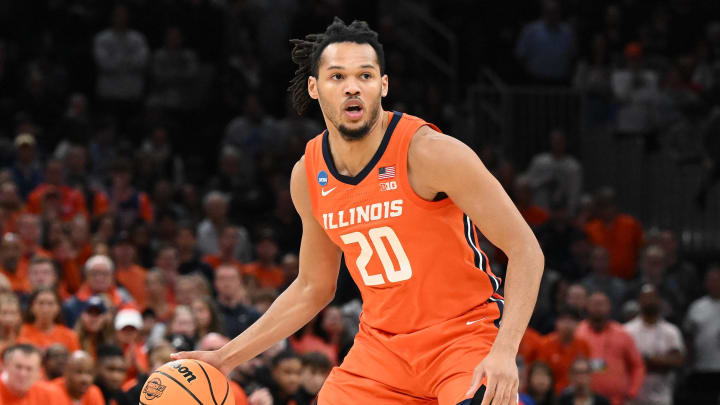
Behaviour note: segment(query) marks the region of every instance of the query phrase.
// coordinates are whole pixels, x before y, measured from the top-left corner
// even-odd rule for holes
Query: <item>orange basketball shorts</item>
[[[352,348],[340,366],[333,368],[318,396],[318,405],[335,405],[358,404],[389,405],[393,404],[453,405],[470,403],[470,397],[465,395],[470,386],[474,370],[488,353],[496,337],[502,313],[503,303],[501,297],[497,296],[461,316],[419,331],[406,334],[389,334],[372,328],[361,322]]]

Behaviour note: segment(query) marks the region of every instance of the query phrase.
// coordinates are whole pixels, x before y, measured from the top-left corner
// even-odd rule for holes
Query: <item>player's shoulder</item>
[[[417,129],[410,142],[408,150],[408,159],[415,162],[428,163],[440,163],[447,160],[456,158],[458,154],[469,149],[465,144],[449,135],[443,133],[428,125],[423,125]]]

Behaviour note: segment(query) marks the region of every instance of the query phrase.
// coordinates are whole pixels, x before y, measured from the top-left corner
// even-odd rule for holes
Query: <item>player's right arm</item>
[[[245,331],[217,351],[203,352],[185,352],[174,354],[173,359],[192,358],[208,362],[227,374],[236,366],[255,357],[277,342],[289,336],[306,324],[334,298],[341,256],[341,251],[329,238],[312,214],[311,202],[305,169],[304,157],[294,167],[291,176],[291,193],[294,204],[302,220],[303,228],[299,259],[299,273],[296,279],[273,303],[263,316]]]

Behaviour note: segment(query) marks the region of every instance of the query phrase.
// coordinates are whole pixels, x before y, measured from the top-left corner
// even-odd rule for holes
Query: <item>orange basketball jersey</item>
[[[305,162],[314,216],[335,244],[341,247],[348,268],[362,295],[363,309],[361,320],[371,327],[393,334],[413,332],[459,316],[490,300],[500,285],[500,279],[492,274],[486,255],[479,248],[477,237],[479,231],[468,217],[448,198],[432,202],[423,199],[412,190],[407,176],[407,158],[410,141],[418,129],[425,125],[435,126],[410,115],[395,112],[390,114],[390,120],[379,148],[369,163],[357,176],[349,177],[337,172],[331,155],[327,130],[310,141],[306,147]]]

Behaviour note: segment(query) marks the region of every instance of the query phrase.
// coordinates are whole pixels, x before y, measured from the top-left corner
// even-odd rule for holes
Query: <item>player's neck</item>
[[[388,113],[381,109],[379,117],[367,135],[361,139],[357,140],[346,140],[340,133],[338,129],[329,127],[329,139],[330,151],[336,168],[339,173],[348,176],[354,176],[362,171],[375,154],[381,143],[388,124]]]

